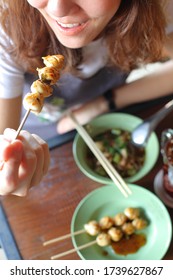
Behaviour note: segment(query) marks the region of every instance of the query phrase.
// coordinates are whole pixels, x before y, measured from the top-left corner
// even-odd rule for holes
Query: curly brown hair
[[[122,0],[119,9],[101,34],[106,41],[109,49],[110,58],[109,62],[118,66],[122,69],[128,71],[144,63],[152,62],[160,59],[165,35],[166,20],[162,8],[163,1],[155,0]],[[50,54],[60,53],[64,55],[66,59],[66,71],[72,71],[82,60],[82,49],[70,49],[62,45],[58,40],[39,11],[28,4],[27,0],[0,0],[0,22],[5,32],[11,39],[12,44],[8,46],[7,51],[14,56],[16,60],[25,65],[27,70],[34,71],[38,66],[42,67],[42,61],[41,57]]]

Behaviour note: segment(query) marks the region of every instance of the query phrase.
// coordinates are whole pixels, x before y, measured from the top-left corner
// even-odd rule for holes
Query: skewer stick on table
[[[43,242],[43,246],[46,246],[51,244],[57,242],[64,240],[73,236],[75,236],[86,232],[86,230],[84,229],[83,229],[76,231],[77,232],[67,234],[56,238],[51,239],[47,241]]]
[[[96,240],[92,241],[83,245],[80,246],[76,248],[71,249],[67,251],[60,253],[56,255],[51,256],[51,260],[54,260],[62,257],[75,252],[79,250],[81,250],[87,248],[96,244],[97,244]]]

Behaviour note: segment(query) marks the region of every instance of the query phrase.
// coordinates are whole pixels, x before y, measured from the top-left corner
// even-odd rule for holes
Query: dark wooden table
[[[18,252],[22,259],[31,260],[41,260],[50,259],[51,255],[74,248],[70,239],[45,247],[42,246],[43,241],[66,234],[70,232],[70,225],[73,213],[79,202],[91,191],[101,186],[101,184],[95,182],[83,175],[74,162],[72,151],[72,139],[62,145],[62,143],[56,147],[56,141],[52,144],[51,140],[51,159],[50,170],[43,180],[38,186],[31,189],[28,196],[25,198],[16,197],[16,196],[1,197],[1,207],[3,211],[5,219],[13,238],[14,243]],[[167,102],[167,99],[162,99],[156,102],[143,103],[143,105],[135,106],[136,109],[129,107],[125,111],[144,118],[152,114]],[[158,162],[150,173],[142,179],[136,183],[153,191],[153,181],[155,176],[162,166],[162,160],[160,156]],[[163,129],[173,127],[172,117],[173,113],[170,113],[157,127],[156,132],[159,138]],[[164,259],[167,260],[173,260],[173,239]],[[76,252],[61,259],[65,259],[78,260],[79,258]],[[167,207],[167,208],[173,220],[173,209]],[[11,246],[6,246],[9,250]],[[6,241],[10,242],[10,238]]]

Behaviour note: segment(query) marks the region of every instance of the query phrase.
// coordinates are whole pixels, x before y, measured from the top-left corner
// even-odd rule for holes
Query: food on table
[[[111,239],[110,235],[104,232],[101,233],[96,237],[96,241],[98,245],[102,247],[110,245],[111,241]]]
[[[93,139],[98,147],[123,178],[127,178],[132,176],[136,174],[142,167],[144,163],[145,159],[145,148],[137,147],[131,144],[131,132],[122,129],[118,129],[112,128],[114,129],[109,129],[95,136]],[[88,148],[86,158],[87,156],[87,161],[92,170],[98,174],[102,176],[107,177],[108,176],[106,172],[102,166],[89,149]]]
[[[122,228],[112,227],[108,230],[108,233],[111,238],[111,240],[116,242],[120,241],[123,236],[123,231],[120,229]]]
[[[146,219],[140,216],[140,212],[139,208],[133,207],[127,207],[123,211],[116,214],[113,218],[109,216],[105,216],[101,218],[98,223],[96,220],[92,220],[85,224],[84,227],[87,233],[92,236],[96,236],[96,244],[102,247],[110,245],[116,253],[126,255],[131,253],[135,253],[138,249],[146,243],[146,238],[144,234],[140,232],[136,232],[145,228],[148,224]],[[120,245],[114,245],[119,244]]]
[[[102,218],[101,218],[99,222],[99,224],[102,230],[107,229],[109,229],[112,225],[113,227],[114,222],[113,218],[109,217],[110,216],[106,216]]]
[[[127,238],[123,237],[119,242],[113,242],[111,243],[111,247],[115,253],[125,256],[129,254],[133,254],[137,252],[141,247],[145,245],[147,241],[146,238],[145,234],[141,233],[135,233],[131,235],[129,236],[131,237]]]
[[[100,226],[98,222],[94,220],[91,221],[89,221],[86,225],[85,223],[84,228],[88,234],[92,236],[96,236],[100,231]]]
[[[114,222],[116,226],[120,226],[124,224],[127,220],[127,216],[123,213],[117,213],[114,218]]]
[[[135,232],[135,228],[131,222],[127,222],[122,225],[122,230],[126,235],[130,235],[134,233]]]
[[[132,220],[139,217],[140,212],[138,208],[135,208],[129,207],[124,210],[124,214],[126,215],[128,219]]]
[[[136,218],[132,221],[132,225],[136,228],[134,229],[140,230],[146,227],[147,225],[146,219],[145,221],[143,218]]]
[[[43,56],[43,61],[46,66],[46,67],[41,68],[37,68],[39,79],[33,82],[31,86],[31,93],[27,93],[23,100],[23,105],[26,110],[30,110],[32,112],[36,114],[40,113],[43,107],[44,103],[44,98],[51,96],[53,91],[51,86],[53,85],[59,80],[60,76],[60,71],[63,67],[64,61],[64,57],[61,55],[55,55],[49,56],[51,55],[44,57]]]

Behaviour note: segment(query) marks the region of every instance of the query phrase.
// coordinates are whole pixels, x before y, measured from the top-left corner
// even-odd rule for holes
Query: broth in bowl
[[[115,168],[123,178],[128,178],[135,175],[143,166],[145,161],[145,149],[134,146],[131,142],[131,132],[122,129],[114,128],[113,129],[109,129],[97,135],[93,139],[98,147],[109,161]],[[86,157],[88,164],[94,172],[102,176],[108,177],[106,172],[100,163],[89,149],[88,149]]]

